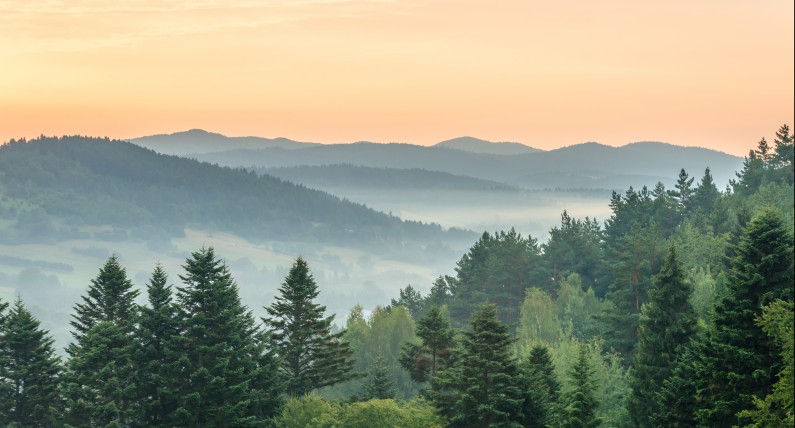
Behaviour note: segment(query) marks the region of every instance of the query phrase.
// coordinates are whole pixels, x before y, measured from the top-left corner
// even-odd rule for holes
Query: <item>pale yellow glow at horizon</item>
[[[0,140],[41,135],[80,134],[126,138],[198,128],[230,135],[282,136],[303,141],[344,143],[362,140],[427,144],[465,135],[496,141],[518,141],[544,150],[593,140],[614,146],[649,140],[706,147],[741,155],[785,123],[793,125],[795,97],[793,2],[773,0],[716,0],[649,2],[618,0],[569,2],[414,0],[255,0],[135,1],[70,0],[52,1],[0,0],[0,60]]]

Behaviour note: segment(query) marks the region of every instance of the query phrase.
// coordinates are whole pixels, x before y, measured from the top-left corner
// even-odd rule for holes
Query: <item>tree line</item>
[[[439,276],[425,296],[409,285],[391,303],[366,314],[356,306],[339,332],[316,300],[319,291],[306,261],[298,257],[260,323],[240,301],[232,274],[212,248],[201,248],[186,260],[179,286],[172,286],[164,269],[156,266],[146,287],[147,305],[135,304],[138,294],[115,255],[106,261],[73,311],[73,339],[62,361],[48,335],[20,300],[0,305],[0,424],[20,426],[370,426],[568,426],[793,426],[793,226],[792,137],[785,125],[777,134],[774,150],[764,140],[750,153],[736,179],[723,192],[716,188],[707,169],[697,186],[683,169],[675,189],[630,189],[611,198],[612,215],[606,222],[572,219],[566,212],[543,245],[512,230],[483,235],[458,262],[455,276]]]

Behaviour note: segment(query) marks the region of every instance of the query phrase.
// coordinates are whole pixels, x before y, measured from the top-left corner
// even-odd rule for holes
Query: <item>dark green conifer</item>
[[[436,388],[435,380],[438,370],[447,366],[451,353],[450,349],[454,346],[454,332],[448,319],[443,315],[438,307],[433,307],[418,321],[415,333],[421,340],[421,344],[405,343],[402,348],[399,362],[410,374],[413,381],[421,383],[430,382],[432,390]]]
[[[364,392],[362,395],[363,400],[378,399],[393,399],[395,394],[392,380],[389,371],[385,365],[383,356],[379,355],[375,360],[364,385]]]
[[[775,381],[775,374],[781,370],[777,347],[754,320],[761,315],[763,306],[777,299],[793,301],[793,250],[792,237],[779,212],[769,207],[753,218],[747,226],[734,250],[735,254],[726,295],[716,306],[713,327],[707,331],[697,365],[699,388],[697,392],[699,407],[696,411],[696,419],[700,424],[710,426],[730,426],[738,424],[737,413],[753,407],[753,397],[761,398],[769,394]]]
[[[175,363],[179,356],[177,340],[180,333],[177,307],[172,301],[172,288],[168,283],[168,276],[159,263],[153,272],[147,288],[148,301],[149,305],[141,308],[138,328],[136,332],[135,360],[137,373],[138,395],[142,404],[140,419],[147,427],[169,426],[169,417],[176,409],[175,389],[177,385],[177,368]]]
[[[138,402],[135,396],[136,373],[133,369],[133,331],[137,307],[133,302],[139,293],[127,277],[125,269],[120,266],[114,254],[104,264],[96,278],[92,280],[86,295],[82,296],[83,303],[76,304],[72,324],[75,341],[68,346],[66,350],[70,358],[66,363],[65,386],[65,395],[67,406],[67,421],[69,425],[116,424],[123,426],[134,422],[138,413]]]
[[[589,360],[588,350],[585,345],[581,345],[576,360],[569,373],[570,381],[572,385],[570,392],[566,394],[565,399],[566,407],[564,411],[562,426],[568,428],[594,428],[600,425],[600,419],[596,416],[598,404],[595,395],[594,370]]]
[[[53,341],[48,332],[40,328],[40,322],[32,315],[18,298],[4,320],[0,333],[0,409],[0,425],[26,427],[30,426],[41,427],[60,425],[63,411],[62,401],[59,394],[60,371],[60,359],[54,354]],[[3,309],[9,305],[0,303],[0,316],[3,316]]]
[[[536,345],[531,348],[530,353],[522,363],[522,371],[526,379],[524,389],[526,395],[523,410],[525,427],[546,427],[559,425],[560,397],[560,385],[554,371],[554,367],[550,356],[547,347],[542,345]]]
[[[462,349],[457,366],[452,371],[449,385],[452,390],[452,409],[441,409],[450,415],[451,427],[509,427],[520,426],[524,418],[522,414],[523,395],[517,362],[513,356],[511,347],[513,342],[505,326],[498,320],[496,306],[492,304],[485,304],[472,316],[471,330],[463,333]],[[444,401],[437,401],[437,405],[444,405]]]
[[[271,318],[263,319],[269,330],[278,355],[282,361],[282,367],[287,376],[287,394],[299,397],[317,388],[328,386],[356,377],[351,371],[353,364],[351,357],[352,351],[347,343],[339,340],[344,332],[332,334],[330,330],[334,315],[324,317],[326,307],[313,303],[319,293],[318,288],[305,260],[299,257],[292,266],[280,289],[276,301],[266,309]]]
[[[185,275],[179,276],[185,286],[177,288],[177,299],[181,311],[182,333],[179,339],[179,349],[180,383],[177,389],[177,410],[174,414],[174,425],[191,427],[214,426],[259,426],[274,415],[278,408],[262,409],[263,398],[277,394],[280,389],[277,375],[263,372],[274,365],[262,364],[263,357],[268,355],[252,316],[240,302],[237,287],[226,265],[215,256],[214,250],[210,247],[194,252],[184,265]],[[268,386],[261,379],[271,375],[274,381]]]
[[[92,280],[86,295],[82,296],[83,303],[75,304],[74,320],[70,322],[74,329],[72,333],[75,338],[79,340],[81,336],[94,325],[101,321],[117,322],[131,328],[131,321],[135,314],[135,307],[134,300],[139,294],[138,290],[133,289],[133,284],[127,277],[125,269],[118,264],[118,259],[114,253],[106,262],[99,272],[98,276]]]
[[[649,302],[643,305],[640,320],[640,328],[637,349],[630,383],[632,390],[628,400],[628,406],[634,425],[640,427],[652,426],[651,415],[657,412],[657,395],[662,388],[664,380],[670,376],[678,355],[692,336],[696,322],[696,316],[689,302],[692,287],[687,279],[674,247],[672,246],[659,273],[654,278],[654,286],[649,293]]]

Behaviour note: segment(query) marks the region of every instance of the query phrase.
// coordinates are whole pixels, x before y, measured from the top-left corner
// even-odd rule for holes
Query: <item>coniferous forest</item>
[[[20,427],[260,427],[786,427],[795,424],[793,405],[793,134],[785,124],[777,131],[772,145],[764,139],[746,156],[742,169],[725,189],[717,188],[709,171],[680,171],[675,187],[658,186],[614,192],[609,202],[612,214],[606,221],[572,218],[565,210],[546,243],[510,230],[483,233],[455,265],[455,275],[439,276],[425,296],[409,284],[395,299],[371,310],[355,305],[345,320],[338,320],[316,301],[320,291],[308,262],[298,255],[272,302],[241,301],[233,273],[213,247],[196,248],[178,272],[167,272],[155,259],[145,289],[136,288],[115,254],[102,264],[73,309],[71,327],[73,339],[65,350],[56,349],[53,339],[26,307],[23,297],[0,303],[0,425]],[[371,230],[394,227],[398,220],[372,215]],[[40,198],[68,209],[74,201],[40,194]],[[414,224],[415,233],[441,233],[436,227]],[[255,318],[250,307],[265,307],[267,317]],[[308,233],[271,226],[280,233],[302,235]],[[321,230],[324,239],[334,238],[340,231]],[[296,218],[297,226],[317,218]],[[254,222],[233,227],[258,228]],[[252,185],[265,183],[251,174]],[[131,219],[137,225],[146,216]]]

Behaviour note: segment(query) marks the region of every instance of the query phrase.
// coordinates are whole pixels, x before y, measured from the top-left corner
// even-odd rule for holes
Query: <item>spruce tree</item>
[[[134,300],[140,292],[134,289],[131,281],[127,278],[126,271],[119,263],[115,253],[106,262],[99,272],[98,276],[92,280],[86,295],[82,296],[83,303],[76,304],[74,318],[70,323],[74,329],[72,333],[75,338],[79,340],[92,326],[101,321],[108,321],[120,323],[127,328],[131,328],[131,322],[134,316],[135,308]]]
[[[669,377],[663,381],[662,386],[655,396],[655,412],[650,415],[651,426],[663,428],[688,428],[696,425],[694,417],[697,405],[695,399],[699,383],[696,373],[695,365],[698,359],[700,341],[694,339],[679,354]]]
[[[67,423],[71,425],[118,424],[122,426],[133,423],[138,412],[138,402],[135,396],[135,385],[137,381],[133,367],[133,332],[137,306],[133,303],[140,291],[133,289],[132,283],[127,277],[125,269],[118,263],[117,257],[113,255],[104,264],[96,278],[92,280],[86,295],[82,296],[83,303],[76,304],[72,324],[75,341],[65,349],[70,357],[66,364],[65,385],[65,395],[67,406]]]
[[[282,367],[287,376],[287,394],[300,397],[315,389],[332,385],[356,377],[351,371],[353,364],[351,357],[352,351],[348,343],[339,340],[344,332],[332,334],[330,330],[334,315],[324,317],[326,307],[313,303],[320,292],[305,260],[299,257],[294,263],[281,287],[274,303],[266,309],[271,318],[263,319],[270,333],[278,354],[282,361]]]
[[[383,355],[379,355],[375,360],[372,368],[368,374],[367,380],[364,385],[364,392],[362,395],[363,400],[380,399],[393,399],[395,394],[393,383],[388,370],[384,363]]]
[[[496,306],[492,304],[485,304],[472,316],[471,330],[463,333],[462,348],[457,367],[453,370],[450,385],[452,389],[452,409],[441,409],[450,414],[451,427],[509,427],[520,426],[524,418],[522,414],[523,395],[517,362],[512,355],[512,340],[505,326],[498,320]]]
[[[60,426],[63,409],[59,391],[61,369],[60,360],[55,354],[53,340],[47,331],[40,328],[40,322],[32,315],[18,298],[5,318],[3,326],[0,330],[0,402],[0,424],[4,426]]]
[[[523,362],[521,367],[526,380],[524,391],[526,395],[523,410],[525,420],[524,427],[543,427],[559,425],[559,415],[560,385],[554,371],[554,367],[547,347],[542,345],[536,345],[531,348],[529,355]]]
[[[650,416],[656,412],[656,396],[663,386],[663,381],[669,377],[676,361],[677,356],[688,342],[693,333],[696,322],[696,316],[689,302],[692,289],[677,255],[675,247],[671,246],[661,270],[654,278],[654,286],[649,293],[649,301],[643,306],[640,318],[640,328],[631,381],[632,390],[628,400],[628,410],[635,426],[644,427],[652,426]]]
[[[181,367],[180,382],[176,391],[178,408],[174,414],[173,424],[179,426],[197,427],[206,426],[259,426],[274,415],[278,408],[265,409],[261,407],[262,397],[275,395],[275,391],[264,391],[259,388],[268,388],[278,391],[280,385],[276,373],[263,373],[274,365],[262,364],[263,357],[268,355],[253,318],[240,301],[237,287],[226,265],[216,257],[213,248],[209,247],[194,252],[184,265],[185,275],[179,276],[185,286],[177,288],[177,299],[181,313],[182,332],[178,342],[178,352],[182,354],[177,364]],[[270,385],[263,384],[262,377],[272,375],[274,382]]]
[[[566,407],[564,411],[562,426],[568,428],[594,428],[600,425],[600,419],[596,416],[598,404],[595,395],[594,370],[589,360],[588,350],[585,345],[581,345],[579,349],[577,358],[570,370],[569,374],[571,385],[571,389],[565,396]]]
[[[746,227],[734,251],[728,289],[725,296],[716,306],[713,327],[707,331],[697,365],[699,407],[696,411],[696,419],[701,425],[718,426],[738,425],[737,412],[752,408],[754,397],[761,398],[770,393],[781,364],[776,346],[754,320],[761,315],[762,307],[777,299],[793,301],[793,248],[792,237],[779,212],[769,207],[754,217]]]
[[[159,263],[152,273],[147,289],[149,306],[142,307],[139,320],[139,325],[136,331],[135,361],[137,373],[138,395],[142,403],[141,414],[141,422],[150,427],[169,426],[169,417],[176,409],[176,398],[173,392],[177,385],[177,369],[175,363],[179,356],[177,345],[177,339],[180,333],[177,307],[172,300],[172,288],[168,283],[168,276]]]
[[[421,340],[421,344],[405,343],[402,347],[399,361],[403,368],[410,372],[411,379],[418,383],[430,382],[431,388],[436,389],[435,379],[439,370],[448,365],[451,354],[450,350],[454,345],[454,333],[449,321],[442,313],[438,307],[433,307],[418,321],[415,333]]]

